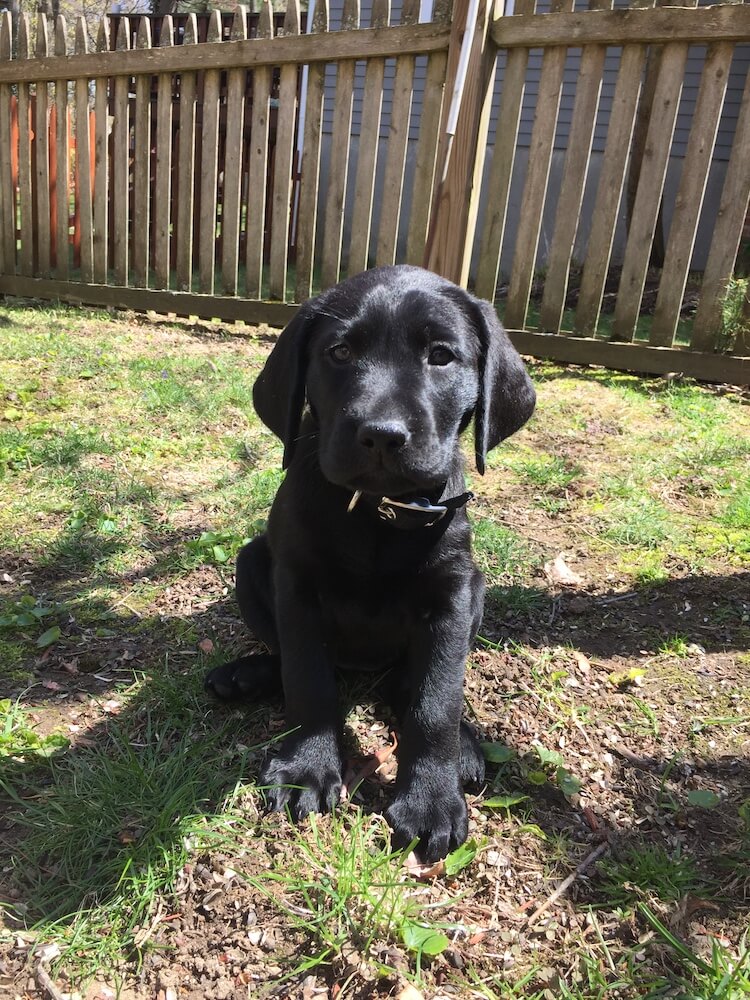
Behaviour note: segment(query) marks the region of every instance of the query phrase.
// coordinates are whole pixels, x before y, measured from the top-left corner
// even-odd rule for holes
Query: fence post
[[[454,97],[463,37],[471,27],[467,22],[472,0],[456,0],[454,6],[438,158],[437,185],[430,220],[424,257],[424,266],[464,286],[467,281],[477,219],[479,190],[486,149],[487,131],[495,72],[496,47],[489,33],[495,7],[495,0],[477,0],[477,13],[469,54],[463,93]],[[452,106],[460,98],[455,136],[447,135]]]

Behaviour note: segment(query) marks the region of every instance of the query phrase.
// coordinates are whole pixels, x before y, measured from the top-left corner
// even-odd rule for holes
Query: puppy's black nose
[[[363,447],[385,453],[390,453],[400,450],[408,440],[408,432],[406,426],[398,421],[384,421],[382,422],[368,422],[361,425],[357,432],[357,440]]]

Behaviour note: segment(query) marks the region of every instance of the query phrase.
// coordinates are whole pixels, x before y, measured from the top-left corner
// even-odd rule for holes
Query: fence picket
[[[43,82],[36,85],[34,126],[35,172],[35,225],[37,241],[37,273],[43,277],[49,277],[51,272],[50,223],[50,174],[49,151],[49,85]],[[47,17],[43,12],[37,15],[37,33],[36,58],[43,59],[49,55],[49,41]]]
[[[649,259],[659,217],[669,157],[687,60],[688,44],[683,41],[666,44],[661,53],[646,141],[644,159],[648,164],[648,169],[641,170],[633,206],[612,329],[614,340],[629,341],[634,339],[649,263]]]
[[[133,195],[132,279],[135,286],[148,287],[150,228],[151,224],[150,209],[151,137],[151,93],[152,79],[150,75],[140,74],[135,80],[135,103],[133,113],[134,144],[133,149]],[[148,18],[141,18],[137,28],[136,49],[152,49],[151,26]]]
[[[646,59],[646,45],[634,44],[623,47],[594,207],[586,257],[582,275],[574,326],[577,333],[591,337],[596,331],[612,250],[618,211],[624,186],[630,145],[641,86],[641,80]]]
[[[70,133],[68,103],[68,79],[57,79],[55,83],[55,133],[54,140],[55,182],[54,191],[55,213],[55,274],[57,278],[67,279],[69,274],[69,213],[70,175]],[[58,14],[55,24],[55,56],[63,56],[67,55],[67,25],[64,16]]]
[[[177,223],[176,242],[177,249],[176,262],[177,289],[183,291],[190,291],[192,286],[194,193],[195,183],[196,102],[197,74],[193,72],[180,73],[179,116],[179,129]],[[190,13],[185,24],[183,45],[197,45],[197,21],[195,15]]]
[[[394,81],[387,144],[387,153],[380,218],[377,234],[376,265],[391,264],[395,261],[403,187],[412,98],[415,57],[407,54],[397,57]],[[418,23],[420,5],[418,0],[404,0],[401,17],[402,26]]]
[[[338,61],[333,112],[333,127],[331,139],[331,150],[335,152],[330,161],[325,209],[322,257],[321,278],[323,289],[339,281],[342,252],[342,237],[344,217],[344,208],[349,166],[355,66],[353,60]],[[344,0],[342,30],[357,28],[359,22],[359,0]]]
[[[487,136],[496,66],[496,50],[491,41],[491,23],[495,5],[493,0],[478,0],[473,28],[468,19],[472,4],[467,0],[455,0],[447,62],[445,89],[448,96],[444,104],[437,158],[439,175],[434,194],[424,256],[425,266],[459,283],[468,283],[470,261],[478,217],[478,193],[487,145]],[[465,84],[461,89],[460,110],[456,121],[451,121],[458,90],[458,79],[465,36],[471,30],[466,71]]]
[[[113,119],[113,149],[112,153],[113,169],[113,222],[114,280],[116,284],[127,286],[129,282],[129,139],[130,129],[129,98],[130,76],[121,75],[115,78],[114,86]],[[130,47],[130,35],[129,18],[124,16],[120,20],[116,41],[117,51],[128,51]]]
[[[202,109],[199,233],[199,289],[202,293],[213,294],[214,289],[216,258],[216,235],[218,192],[219,103],[221,74],[221,69],[208,69],[205,73]],[[211,14],[208,29],[207,43],[221,41],[221,14],[216,8]]]
[[[528,48],[516,48],[508,51],[501,95],[501,101],[496,128],[496,135],[487,190],[487,211],[482,232],[476,283],[477,294],[492,301],[495,297],[506,222],[517,140],[526,81],[529,52]],[[529,14],[534,12],[534,0],[516,0],[515,15]]]
[[[735,133],[708,257],[705,267],[699,302],[694,321],[691,340],[691,348],[698,351],[715,350],[727,346],[721,342],[722,332],[721,315],[723,299],[732,276],[750,200],[750,171],[748,167],[748,150],[750,146],[750,72],[746,80]],[[746,342],[734,345],[736,351],[750,347]]]
[[[20,251],[20,273],[26,277],[34,274],[34,224],[33,201],[32,151],[31,106],[30,83],[25,82],[18,85],[18,183],[20,214],[21,246]],[[19,59],[26,60],[32,59],[29,15],[23,13],[19,15],[18,54]]]
[[[351,228],[352,232],[348,258],[348,268],[350,275],[363,270],[368,266],[369,248],[373,221],[372,217],[377,159],[380,140],[380,131],[385,63],[383,58],[368,59],[365,74],[355,188]],[[375,28],[387,26],[390,18],[390,0],[374,0],[372,8],[371,25]]]
[[[300,171],[299,208],[297,218],[297,266],[296,299],[301,302],[312,294],[313,267],[317,229],[321,135],[325,74],[325,63],[311,63],[307,68],[307,90],[302,157]],[[317,0],[315,7],[311,29],[313,34],[328,32],[328,0]],[[383,0],[375,0],[376,5]]]
[[[562,180],[548,261],[540,315],[540,327],[547,332],[560,332],[571,263],[581,210],[585,182],[589,165],[606,55],[606,45],[589,45],[583,49],[576,88],[575,104],[567,144]],[[612,0],[592,0],[590,10],[612,9]]]
[[[76,178],[76,203],[80,229],[80,254],[81,280],[88,282],[93,281],[93,218],[92,185],[89,110],[89,81],[86,77],[75,80],[76,156],[75,162]],[[88,52],[88,43],[85,19],[81,17],[77,20],[75,42],[75,51],[78,56]]]
[[[11,150],[11,105],[12,97],[10,84],[0,82],[0,257],[2,261],[3,273],[14,275],[16,270],[16,209]],[[12,56],[12,16],[10,11],[0,12],[0,63],[11,61]]]
[[[650,343],[655,346],[671,346],[676,332],[710,166],[734,50],[733,43],[724,42],[711,45],[707,52],[676,200],[672,219],[651,332]]]
[[[287,271],[290,215],[295,163],[295,129],[298,97],[297,90],[297,66],[284,64],[281,69],[273,175],[273,188],[269,282],[269,291],[271,298],[287,301]],[[300,13],[299,0],[288,0],[288,4],[283,29],[285,36],[300,35]]]
[[[525,325],[538,248],[561,94],[567,49],[562,45],[544,50],[543,60],[526,176],[521,206],[522,225],[517,237],[505,316],[506,326],[519,329]],[[553,0],[552,12],[572,10],[572,0]]]
[[[95,80],[95,98],[94,177],[93,222],[94,281],[104,285],[107,280],[109,257],[109,141],[110,131],[109,108],[109,78],[101,77]],[[109,25],[106,19],[101,20],[97,36],[96,48],[98,52],[108,52],[110,47],[110,38]]]
[[[252,76],[253,93],[251,126],[249,141],[246,240],[246,296],[259,299],[262,289],[265,237],[267,216],[268,180],[270,171],[269,152],[269,125],[272,70],[270,66],[255,67]],[[258,23],[257,40],[271,39],[274,33],[272,9],[269,0],[263,0]]]
[[[152,210],[154,231],[153,260],[154,283],[156,288],[168,289],[170,282],[170,235],[173,140],[173,77],[171,73],[160,73],[158,79],[157,90],[156,157],[155,166],[154,199]],[[173,46],[173,20],[171,15],[165,15],[160,30],[159,44],[160,48]]]
[[[245,99],[247,72],[243,69],[233,69],[228,72],[224,177],[221,224],[222,264],[222,287],[225,294],[236,295],[238,290],[238,272],[241,217],[241,199],[243,168]],[[233,42],[246,40],[247,34],[247,7],[238,5],[232,21],[231,38]]]
[[[447,51],[432,53],[428,58],[424,84],[412,190],[406,253],[406,262],[415,265],[422,265],[424,256],[435,182],[440,123],[442,115],[448,55]],[[433,22],[450,24],[450,3],[440,0],[433,8]]]

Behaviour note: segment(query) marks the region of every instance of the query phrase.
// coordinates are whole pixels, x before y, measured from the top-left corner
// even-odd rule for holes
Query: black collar
[[[391,526],[403,530],[434,526],[448,514],[464,506],[474,498],[474,494],[468,491],[454,497],[440,500],[436,503],[425,497],[400,498],[394,499],[381,495],[365,494],[361,491],[356,491],[353,495],[348,507],[348,512],[352,512],[358,504],[375,511],[380,519]]]

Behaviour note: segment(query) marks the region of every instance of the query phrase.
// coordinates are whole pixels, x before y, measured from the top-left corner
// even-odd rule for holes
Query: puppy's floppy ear
[[[484,474],[487,453],[525,424],[534,412],[536,394],[523,362],[504,330],[491,303],[465,293],[480,344],[479,373],[479,393],[474,417],[476,466],[480,474]]]
[[[314,304],[315,300],[310,300],[301,307],[280,335],[253,387],[253,401],[256,411],[263,422],[284,444],[283,468],[287,468],[292,460],[305,401],[305,387],[307,364],[307,342],[317,315]]]

